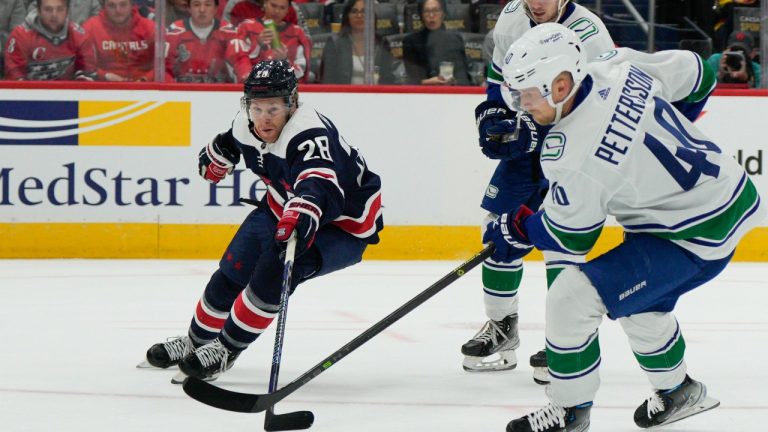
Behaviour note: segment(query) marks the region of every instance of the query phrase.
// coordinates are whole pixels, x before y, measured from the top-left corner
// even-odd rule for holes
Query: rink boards
[[[131,86],[117,90],[98,85],[83,91],[63,85],[54,89],[2,88],[0,96],[0,258],[72,257],[217,258],[250,208],[237,204],[236,197],[260,197],[265,185],[252,173],[240,170],[219,185],[209,185],[197,176],[197,152],[213,135],[228,128],[238,108],[240,94],[237,87]],[[479,249],[479,222],[485,213],[478,206],[495,165],[478,151],[473,108],[484,96],[476,91],[438,90],[428,94],[414,88],[365,88],[354,93],[343,87],[312,87],[303,89],[300,98],[332,119],[350,144],[360,148],[370,168],[382,177],[385,225],[381,243],[366,253],[368,259],[452,259],[465,257]],[[765,138],[761,135],[762,124],[768,116],[768,100],[763,93],[752,92],[743,97],[722,93],[712,98],[697,125],[748,170],[762,195],[768,197],[768,186],[763,175]],[[753,231],[740,245],[735,259],[768,262],[765,247],[768,234],[765,226]],[[620,241],[621,231],[617,226],[607,226],[594,253],[600,253]]]

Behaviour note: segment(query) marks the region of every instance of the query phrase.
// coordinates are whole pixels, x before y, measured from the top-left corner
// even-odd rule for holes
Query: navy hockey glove
[[[313,203],[300,197],[296,197],[289,200],[284,207],[282,215],[277,224],[275,239],[282,250],[285,250],[288,239],[295,230],[297,240],[295,252],[297,258],[311,247],[314,240],[322,213],[319,207]]]
[[[240,152],[231,141],[231,135],[227,133],[216,135],[210,143],[201,149],[199,153],[199,163],[198,167],[200,176],[211,183],[217,183],[223,179],[227,174],[231,174],[235,165],[240,161]]]
[[[533,246],[528,237],[524,225],[525,219],[535,213],[525,205],[521,205],[514,213],[505,213],[488,223],[482,241],[486,243],[492,242],[495,246],[495,251],[491,257],[494,261],[508,263],[524,257],[532,250]]]
[[[533,151],[537,148],[539,141],[538,129],[532,119],[526,114],[520,114],[510,111],[502,102],[486,100],[476,107],[475,112],[481,150],[486,156],[492,159],[517,159],[525,154]],[[519,115],[521,124],[516,138],[512,137],[517,129],[517,115]]]

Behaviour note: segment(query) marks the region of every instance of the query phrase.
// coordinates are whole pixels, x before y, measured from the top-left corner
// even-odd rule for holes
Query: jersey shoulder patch
[[[567,26],[576,33],[582,43],[599,33],[599,28],[594,21],[587,17],[579,17],[574,21]]]
[[[523,0],[513,0],[506,5],[503,11],[503,13],[511,13],[517,10],[521,5]]]

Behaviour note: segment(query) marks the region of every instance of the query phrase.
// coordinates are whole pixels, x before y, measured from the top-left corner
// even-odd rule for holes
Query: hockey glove
[[[275,239],[282,250],[285,250],[287,242],[293,232],[295,231],[297,240],[295,252],[297,257],[307,251],[311,246],[314,240],[322,213],[319,207],[313,203],[300,197],[296,197],[289,200],[284,207],[282,215],[277,224]]]
[[[475,112],[481,150],[486,156],[492,159],[513,160],[533,151],[537,148],[539,140],[538,128],[528,114],[520,114],[510,111],[502,102],[487,100],[476,107]],[[514,137],[517,128],[517,115],[520,115],[520,129]]]
[[[524,225],[525,219],[535,213],[523,204],[513,213],[505,213],[488,223],[482,241],[486,243],[492,242],[495,246],[495,251],[491,257],[494,261],[508,263],[522,258],[532,250],[533,246],[528,237]]]
[[[199,175],[211,183],[217,183],[223,179],[227,174],[231,174],[235,165],[240,161],[240,152],[227,138],[232,138],[227,134],[218,134],[209,144],[202,148],[199,154]]]

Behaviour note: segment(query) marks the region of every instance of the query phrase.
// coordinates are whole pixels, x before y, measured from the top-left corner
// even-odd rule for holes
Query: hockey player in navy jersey
[[[546,22],[557,22],[576,30],[589,57],[593,58],[614,47],[613,40],[599,17],[584,7],[567,0],[514,0],[507,3],[493,30],[494,51],[492,61],[488,69],[487,99],[475,108],[475,112],[481,150],[486,156],[499,162],[487,187],[481,206],[488,214],[482,226],[509,208],[523,203],[537,210],[548,184],[541,171],[539,160],[539,143],[547,128],[534,124],[527,115],[519,116],[505,105],[500,94],[500,86],[503,82],[501,72],[507,48],[531,28]],[[501,263],[488,258],[482,265],[483,301],[488,321],[476,335],[462,346],[461,350],[465,357],[463,366],[466,371],[490,371],[512,369],[518,364],[515,352],[520,343],[518,335],[518,293],[523,273],[523,258],[510,263]],[[534,368],[534,381],[544,385],[548,380],[545,355],[543,350],[530,357],[530,363]]]
[[[347,144],[331,120],[299,101],[296,74],[288,62],[280,60],[258,62],[245,81],[241,108],[230,129],[217,135],[199,154],[200,175],[210,182],[217,183],[233,170],[240,160],[266,184],[267,191],[259,207],[249,214],[230,243],[196,307],[187,336],[154,345],[147,351],[147,360],[152,366],[166,368],[177,364],[184,375],[210,380],[231,367],[237,356],[268,327],[278,311],[283,269],[281,253],[292,232],[297,236],[296,259],[293,269],[294,286],[304,281],[359,263],[366,247],[379,241],[378,233],[383,227],[380,177],[370,171],[358,150]]]
[[[551,382],[546,391],[550,403],[542,409],[508,423],[507,432],[580,432],[589,430],[590,410],[600,382],[598,373],[601,360],[598,328],[604,315],[621,323],[635,357],[653,387],[653,393],[634,411],[634,422],[641,428],[665,425],[719,406],[719,402],[707,395],[706,385],[690,378],[684,358],[685,342],[679,325],[672,312],[680,296],[714,278],[728,264],[740,239],[767,215],[754,184],[730,154],[699,131],[680,110],[692,117],[716,82],[714,73],[698,55],[688,51],[670,51],[647,54],[626,49],[612,50],[590,64],[576,34],[560,24],[544,24],[530,30],[507,50],[502,71],[505,84],[501,91],[510,109],[527,112],[537,124],[551,126],[541,148],[541,166],[551,185],[541,210],[535,212],[522,205],[503,214],[487,226],[484,240],[495,243],[494,260],[505,262],[514,260],[534,247],[543,251],[551,282],[546,301],[546,355]],[[585,254],[593,247],[609,214],[626,231],[623,243],[597,258],[585,263]]]

